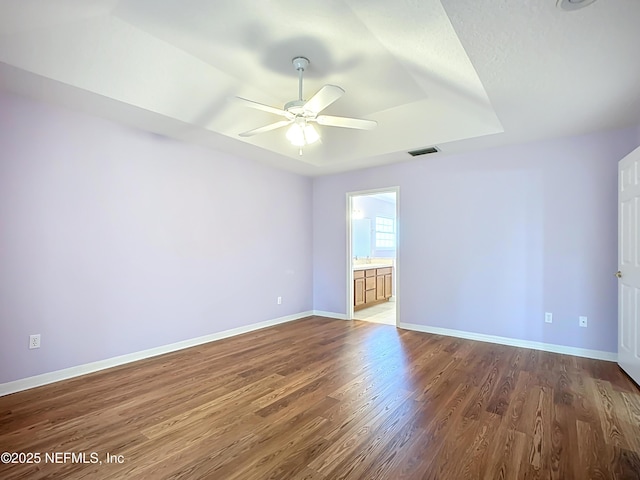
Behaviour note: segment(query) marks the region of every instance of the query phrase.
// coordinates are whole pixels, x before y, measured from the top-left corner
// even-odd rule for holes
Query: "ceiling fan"
[[[286,126],[290,126],[286,134],[287,139],[294,145],[300,148],[300,155],[304,146],[315,142],[321,137],[312,123],[327,126],[366,130],[374,129],[377,125],[377,121],[362,119],[325,115],[319,115],[323,110],[341,97],[345,92],[341,87],[333,85],[325,85],[306,102],[303,98],[303,73],[310,63],[306,57],[296,57],[291,61],[299,77],[298,99],[289,102],[281,109],[256,102],[240,97],[235,98],[246,106],[278,115],[285,119],[264,126],[240,133],[240,137],[249,137],[281,128]]]

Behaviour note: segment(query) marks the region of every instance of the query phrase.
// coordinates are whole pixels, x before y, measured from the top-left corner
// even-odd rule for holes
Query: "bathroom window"
[[[375,232],[375,240],[376,248],[385,249],[391,249],[395,248],[395,222],[393,218],[380,217],[376,217],[375,222],[376,227]]]

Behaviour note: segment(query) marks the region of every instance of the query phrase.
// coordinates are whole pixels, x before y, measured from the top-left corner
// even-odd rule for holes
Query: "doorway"
[[[399,256],[398,228],[399,208],[399,186],[380,189],[347,193],[348,218],[347,279],[347,304],[348,319],[360,320],[397,326],[399,307],[399,284],[398,280]]]

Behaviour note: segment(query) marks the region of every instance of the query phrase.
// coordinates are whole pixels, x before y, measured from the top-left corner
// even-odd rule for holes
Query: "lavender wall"
[[[110,122],[7,95],[0,95],[0,383],[74,366],[310,310],[312,306],[311,180],[246,161],[119,126]],[[42,334],[42,349],[28,350],[28,334]],[[283,305],[276,305],[276,296],[283,296]]]
[[[616,281],[612,274],[616,271],[617,201],[617,162],[635,147],[635,129],[514,146],[461,155],[428,157],[422,160],[314,179],[314,309],[346,313],[346,251],[345,192],[399,185],[399,294],[401,322],[611,352],[616,351],[617,325]],[[589,316],[589,327],[585,329],[578,326],[579,315]],[[545,310],[554,313],[553,325],[542,322]]]

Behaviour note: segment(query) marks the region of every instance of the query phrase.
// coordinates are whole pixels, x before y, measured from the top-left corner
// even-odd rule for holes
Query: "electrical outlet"
[[[40,348],[41,340],[40,334],[36,334],[34,335],[30,335],[29,338],[29,349],[35,349]]]
[[[546,311],[544,321],[547,323],[552,323],[552,313]]]
[[[585,316],[580,316],[579,319],[579,326],[582,327],[586,328],[588,324],[587,323],[587,317]]]
[[[277,298],[277,303],[278,305],[282,304],[282,298],[283,297],[279,296]]]

